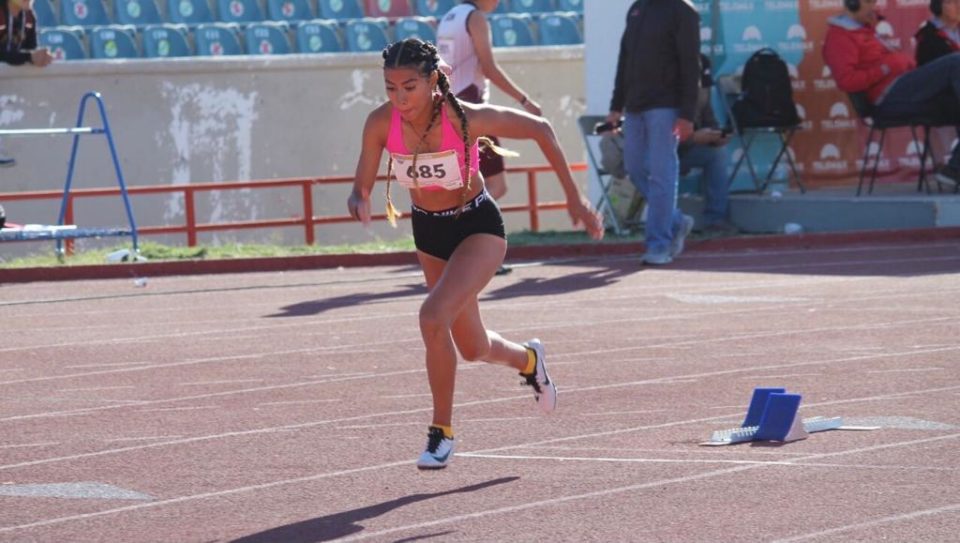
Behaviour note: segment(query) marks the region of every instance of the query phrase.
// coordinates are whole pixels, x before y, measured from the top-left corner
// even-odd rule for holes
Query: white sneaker
[[[556,409],[557,403],[557,387],[550,378],[545,367],[545,350],[540,340],[535,338],[523,344],[526,347],[534,351],[536,358],[535,370],[533,374],[521,374],[526,380],[522,384],[526,386],[530,386],[534,388],[534,396],[540,409],[545,413],[551,413]]]
[[[422,470],[432,470],[445,468],[453,456],[454,442],[454,438],[446,438],[442,429],[434,426],[430,426],[428,432],[428,440],[425,451],[421,454],[417,462],[417,467]]]
[[[683,214],[681,224],[679,231],[674,234],[674,237],[671,243],[670,254],[671,258],[675,258],[683,252],[686,239],[693,229],[695,221],[691,216]]]

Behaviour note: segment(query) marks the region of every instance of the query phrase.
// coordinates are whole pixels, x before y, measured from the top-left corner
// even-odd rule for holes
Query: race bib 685
[[[414,166],[413,155],[391,154],[394,161],[394,175],[401,186],[410,189],[415,187],[415,178],[421,188],[437,186],[447,190],[458,190],[464,185],[456,152],[452,150],[447,150],[434,153],[420,153]]]

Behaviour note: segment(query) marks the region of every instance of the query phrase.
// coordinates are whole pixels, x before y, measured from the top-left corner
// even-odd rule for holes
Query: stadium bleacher
[[[459,0],[35,0],[41,44],[50,47],[59,60],[180,57],[185,56],[253,55],[303,53],[378,52],[391,41],[415,37],[429,41],[435,40],[437,20]],[[582,21],[583,0],[501,0],[497,10],[490,16],[494,47],[554,46],[583,44]]]
[[[194,37],[196,45],[196,54],[200,56],[225,56],[240,55],[245,53],[240,43],[239,26],[232,23],[205,23],[197,26],[194,32]]]
[[[94,27],[87,33],[90,46],[90,57],[96,59],[137,58],[141,56],[136,39],[136,28],[131,25],[110,25],[101,27]]]
[[[165,22],[161,15],[157,3],[153,0],[114,0],[114,18],[116,23],[141,27],[145,27],[149,25],[161,24]]]
[[[59,22],[52,0],[35,0],[33,8],[38,24],[41,28],[48,28],[58,26]]]
[[[148,26],[142,30],[141,34],[144,57],[151,58],[182,57],[188,57],[194,55],[188,37],[188,28],[184,25],[168,23],[164,24]]]

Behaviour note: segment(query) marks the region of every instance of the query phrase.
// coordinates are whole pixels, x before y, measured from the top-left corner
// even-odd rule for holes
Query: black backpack
[[[793,98],[792,85],[787,65],[775,51],[769,48],[764,48],[755,52],[746,62],[742,76],[741,93],[733,104],[732,111],[738,126],[742,128],[757,127],[790,127],[799,124],[800,120]]]

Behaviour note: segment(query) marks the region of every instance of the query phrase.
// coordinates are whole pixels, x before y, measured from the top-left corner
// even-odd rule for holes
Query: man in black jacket
[[[0,5],[0,61],[12,65],[20,65],[28,63],[41,67],[48,65],[53,59],[47,48],[37,48],[37,36],[36,19],[32,8],[33,0],[1,0]],[[11,166],[15,165],[15,160],[2,152],[2,145],[0,145],[0,166]]]
[[[693,219],[680,213],[677,207],[678,169],[677,144],[692,136],[699,85],[699,15],[688,0],[636,0],[628,10],[626,25],[621,41],[614,90],[607,121],[616,122],[624,117],[625,165],[633,183],[644,196],[648,206],[645,227],[646,252],[642,258],[645,263],[655,265],[668,264],[683,251],[685,238],[693,228]]]
[[[931,0],[929,7],[933,17],[926,22],[915,35],[917,44],[916,49],[916,57],[917,65],[921,66],[945,55],[960,52],[960,0]]]

